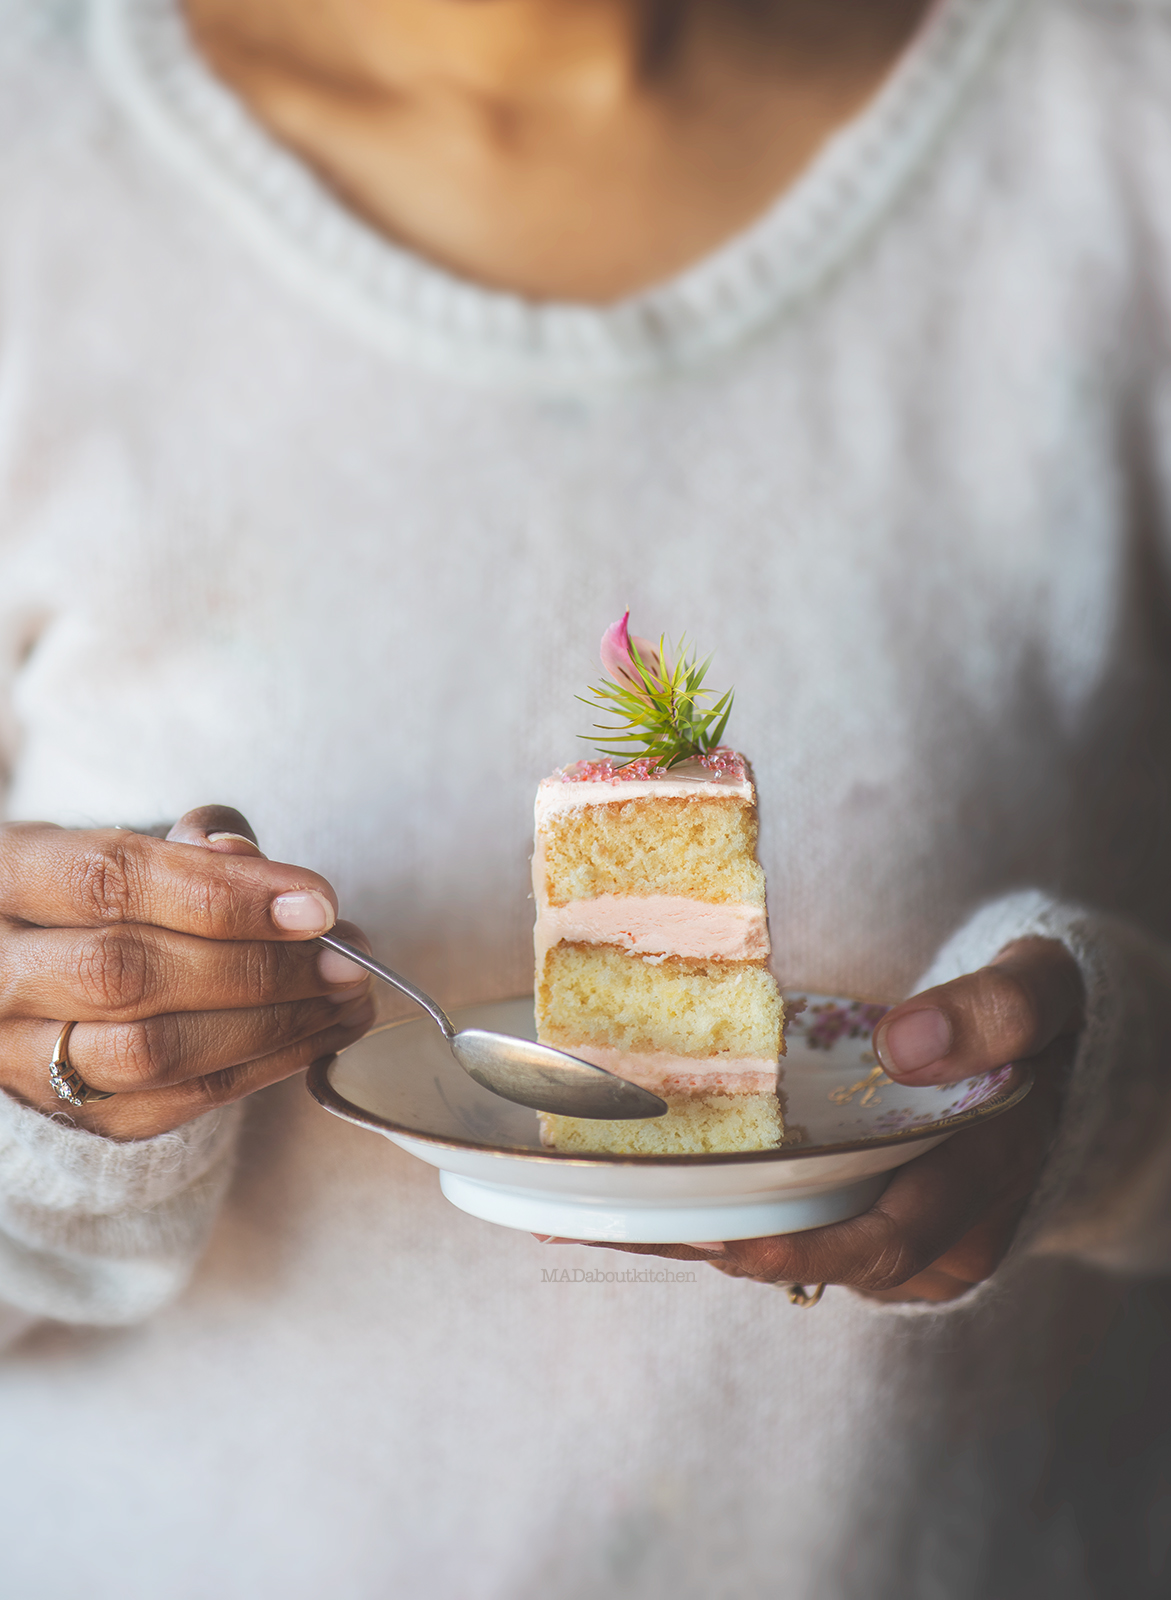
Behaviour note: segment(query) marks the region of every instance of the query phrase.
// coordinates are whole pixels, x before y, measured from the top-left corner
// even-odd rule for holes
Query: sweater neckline
[[[204,195],[284,280],[390,356],[465,381],[551,392],[578,392],[636,384],[683,372],[751,340],[812,293],[864,243],[940,139],[965,90],[975,80],[1009,21],[1027,0],[938,0],[885,83],[859,114],[828,139],[803,173],[754,223],[670,280],[603,307],[533,300],[477,285],[392,242],[345,207],[307,165],[275,140],[206,65],[188,34],[178,0],[91,0],[91,46],[104,84],[150,146]]]

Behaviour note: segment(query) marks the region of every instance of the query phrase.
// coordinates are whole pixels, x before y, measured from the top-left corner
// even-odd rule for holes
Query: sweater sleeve
[[[120,1143],[75,1127],[65,1115],[45,1116],[0,1092],[0,1342],[17,1336],[30,1322],[43,1318],[95,1325],[127,1324],[144,1318],[174,1296],[188,1280],[228,1185],[241,1113],[239,1106],[209,1112],[181,1129],[147,1140]]]
[[[1160,1274],[1171,1270],[1171,949],[1117,918],[1058,902],[1038,892],[1019,892],[983,906],[947,941],[918,987],[943,983],[987,964],[1008,942],[1033,935],[1064,943],[1080,967],[1086,990],[1086,1024],[1078,1046],[1055,1142],[1011,1252],[1073,1255],[1094,1266],[1126,1273]]]

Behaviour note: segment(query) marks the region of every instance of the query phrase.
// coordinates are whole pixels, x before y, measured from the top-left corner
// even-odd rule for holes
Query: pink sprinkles
[[[564,782],[581,783],[617,783],[659,780],[671,781],[678,776],[677,768],[665,769],[655,760],[643,757],[624,765],[617,764],[612,758],[606,757],[595,761],[583,760],[559,770],[554,776]],[[693,759],[718,781],[741,783],[746,780],[746,767],[742,757],[727,746],[718,746],[709,752]]]

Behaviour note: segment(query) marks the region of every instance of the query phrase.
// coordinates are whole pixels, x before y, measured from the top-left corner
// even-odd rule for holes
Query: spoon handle
[[[449,1043],[454,1036],[455,1031],[451,1022],[440,1006],[423,991],[407,980],[354,946],[332,935],[320,935],[318,942],[349,959],[389,984],[427,1011],[443,1032]]]

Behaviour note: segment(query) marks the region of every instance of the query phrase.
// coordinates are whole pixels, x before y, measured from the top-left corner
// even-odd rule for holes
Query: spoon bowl
[[[634,1120],[661,1116],[669,1109],[661,1098],[615,1074],[549,1046],[530,1040],[476,1028],[456,1031],[443,1009],[418,987],[352,945],[331,935],[320,935],[318,942],[356,963],[421,1006],[438,1025],[457,1061],[475,1081],[499,1096],[535,1110],[594,1120]]]

